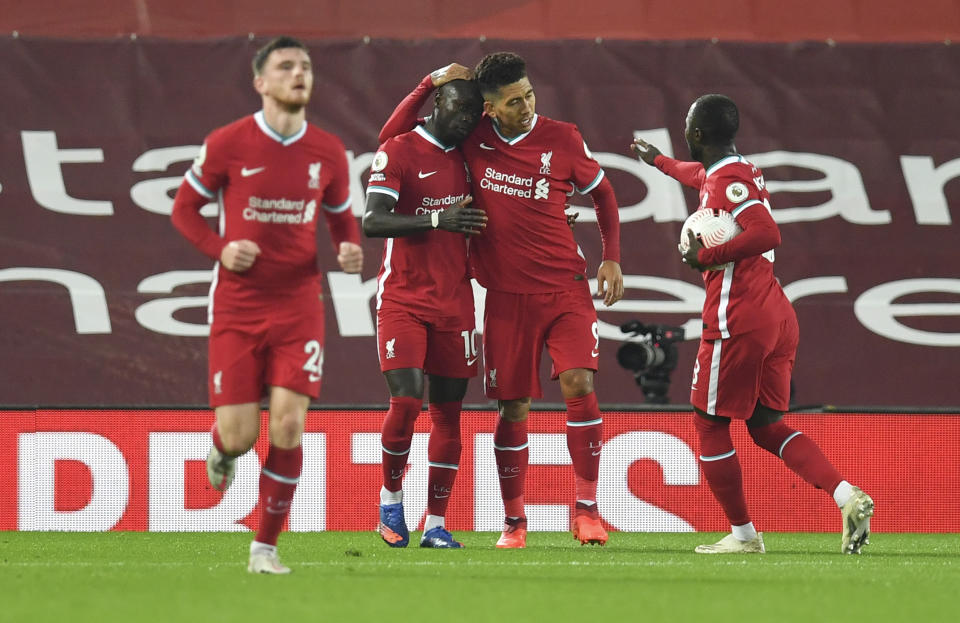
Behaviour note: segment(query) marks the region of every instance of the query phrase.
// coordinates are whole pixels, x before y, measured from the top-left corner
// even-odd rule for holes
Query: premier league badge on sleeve
[[[379,172],[383,170],[386,166],[388,162],[388,158],[387,154],[383,151],[378,151],[375,155],[372,161],[371,166],[371,172]]]
[[[748,196],[748,191],[746,185],[740,182],[733,182],[726,187],[726,197],[731,203],[738,204],[745,200]]]

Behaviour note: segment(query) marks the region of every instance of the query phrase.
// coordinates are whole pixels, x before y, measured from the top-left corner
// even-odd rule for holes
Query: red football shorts
[[[751,417],[758,401],[765,406],[778,411],[789,410],[790,383],[799,337],[798,323],[794,314],[786,319],[727,339],[701,340],[693,375],[690,400],[693,406],[712,415],[745,420]]]
[[[598,370],[599,342],[597,316],[587,284],[584,281],[583,287],[568,291],[539,294],[517,294],[488,290],[486,295],[483,340],[485,373],[484,384],[487,398],[509,400],[529,397],[538,398],[542,396],[539,374],[540,360],[545,345],[552,360],[551,380],[556,380],[563,371],[579,368]]]
[[[322,371],[324,334],[323,305],[318,298],[312,296],[307,305],[298,305],[293,313],[288,312],[290,306],[285,304],[261,313],[241,313],[215,312],[209,340],[209,371],[208,386],[211,406],[217,406],[259,402],[269,386],[278,386],[315,398],[319,395]]]
[[[377,337],[380,366],[382,371],[410,368],[423,370],[428,374],[453,378],[470,378],[476,376],[478,367],[478,341],[473,314],[456,317],[443,316],[430,317],[394,308],[381,308],[377,314]]]

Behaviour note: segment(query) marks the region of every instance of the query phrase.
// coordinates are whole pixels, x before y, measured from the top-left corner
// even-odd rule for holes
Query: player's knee
[[[253,428],[240,426],[232,427],[225,427],[221,426],[219,433],[220,441],[224,451],[228,454],[234,456],[243,454],[253,447],[258,435],[259,430]]]
[[[531,399],[527,398],[508,400],[503,400],[499,402],[499,409],[500,417],[505,420],[511,422],[521,422],[526,420],[530,409]]]
[[[582,369],[575,369],[563,372],[560,376],[561,387],[564,397],[569,398],[573,398],[586,396],[594,391],[593,374],[592,370]]]
[[[279,447],[290,448],[295,447],[300,444],[303,430],[303,421],[299,414],[294,413],[290,413],[271,420],[270,429],[271,443]]]

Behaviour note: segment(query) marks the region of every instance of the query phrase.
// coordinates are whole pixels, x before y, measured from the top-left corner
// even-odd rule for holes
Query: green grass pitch
[[[253,576],[244,570],[250,533],[0,533],[0,621],[21,622],[125,621],[136,622],[293,621],[382,622],[528,621],[602,623],[617,621],[867,621],[960,621],[960,537],[955,534],[874,534],[860,557],[839,554],[839,534],[766,533],[766,555],[706,556],[691,553],[696,544],[717,540],[718,534],[658,534],[612,533],[608,547],[581,547],[566,533],[530,533],[526,550],[496,550],[494,533],[457,533],[467,547],[460,551],[419,549],[415,534],[408,549],[390,549],[372,532],[283,533],[280,557],[295,571],[289,576]]]

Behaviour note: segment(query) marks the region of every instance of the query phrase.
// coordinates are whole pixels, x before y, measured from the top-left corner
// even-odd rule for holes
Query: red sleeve
[[[699,251],[697,258],[700,263],[707,266],[723,264],[759,255],[779,246],[781,241],[779,229],[771,214],[762,203],[756,201],[737,215],[736,220],[744,231],[726,243],[709,249],[705,248]]]
[[[654,159],[654,165],[663,172],[685,185],[699,190],[705,179],[705,170],[702,164],[698,162],[687,162],[674,159],[660,154]]]
[[[171,216],[171,220],[175,228],[199,250],[205,255],[214,260],[219,262],[221,251],[227,242],[213,231],[204,217],[200,215],[200,211],[209,199],[196,191],[185,179],[177,192],[175,197]]]
[[[337,140],[334,152],[330,159],[329,166],[332,170],[330,179],[323,190],[322,205],[327,212],[338,212],[349,208],[351,203],[349,167],[343,144]]]
[[[332,162],[333,171],[331,179],[324,192],[322,205],[335,250],[339,251],[339,244],[345,241],[359,244],[360,240],[359,227],[351,209],[351,205],[349,168],[343,146],[339,144],[337,153]]]
[[[387,139],[412,130],[417,124],[419,112],[434,89],[431,77],[429,73],[412,92],[403,99],[393,112],[381,130],[378,139],[380,144],[385,143]]]
[[[570,142],[569,147],[571,158],[571,167],[570,180],[578,191],[584,194],[592,192],[604,177],[604,173],[600,165],[593,156],[578,129],[574,126],[569,136]]]
[[[176,229],[207,257],[219,262],[221,252],[227,241],[213,231],[204,217],[199,212],[206,203],[215,199],[218,191],[228,182],[226,155],[231,151],[226,145],[225,130],[222,128],[210,134],[205,140],[191,166],[187,171],[175,197],[171,217],[172,222]]]
[[[612,185],[605,176],[601,181],[590,193],[593,200],[597,215],[597,220],[601,236],[602,246],[602,259],[620,263],[621,256],[620,251],[620,226],[618,206]]]
[[[347,209],[337,213],[325,212],[327,223],[333,243],[335,251],[339,252],[339,247],[341,242],[351,242],[360,245],[360,232],[357,220],[353,215],[352,210]]]

